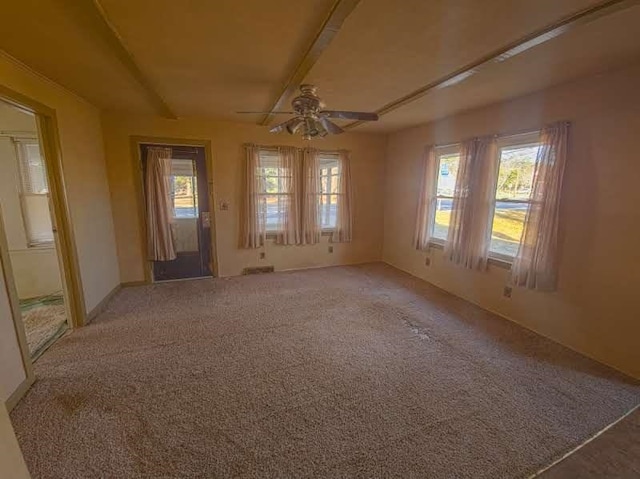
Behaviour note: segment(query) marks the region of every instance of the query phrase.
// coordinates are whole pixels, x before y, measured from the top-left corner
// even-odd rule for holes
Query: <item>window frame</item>
[[[268,168],[273,168],[280,170],[277,157],[278,153],[275,149],[264,147],[259,149],[259,160],[260,162],[259,169]],[[293,198],[293,193],[284,193],[280,192],[282,188],[282,182],[281,180],[284,176],[279,173],[274,177],[278,179],[278,193],[257,193],[259,202],[263,197],[278,196],[289,196]],[[272,239],[282,232],[282,231],[277,224],[275,228],[270,229],[266,217],[266,213],[265,211],[264,232],[265,236]],[[274,166],[265,166],[262,162],[267,160],[269,156],[271,160],[275,162]],[[260,170],[259,176],[264,179],[264,176]]]
[[[489,221],[491,226],[490,232],[488,258],[492,260],[511,266],[516,257],[497,252],[491,251],[491,238],[493,235],[493,224],[495,217],[497,202],[503,203],[522,204],[530,205],[535,202],[530,199],[526,200],[506,199],[497,199],[498,180],[499,176],[503,150],[508,149],[518,149],[536,146],[541,147],[540,136],[540,132],[536,131],[506,137],[498,138],[496,152],[497,157],[496,160],[497,165],[494,181],[495,186],[492,201],[490,217]],[[522,238],[520,238],[520,243],[522,242]]]
[[[321,233],[327,235],[335,232],[337,225],[337,209],[341,194],[339,193],[325,193],[319,192],[317,200],[318,212],[318,216],[317,221],[321,228]],[[320,191],[322,188],[322,170],[327,167],[323,166],[322,162],[329,163],[334,163],[338,170],[334,176],[329,170],[329,178],[336,178],[336,186],[339,185],[340,178],[342,174],[340,166],[340,157],[338,152],[320,151],[318,154],[318,176],[320,183]],[[321,198],[325,196],[329,197],[336,196],[336,224],[328,227],[322,227],[322,217],[320,212],[321,204]],[[328,168],[330,170],[335,166],[332,166]],[[331,202],[329,199],[329,207],[331,206]]]
[[[52,248],[55,244],[55,238],[53,222],[53,218],[51,218],[50,191],[49,182],[46,166],[38,138],[32,137],[14,137],[13,140],[18,166],[18,180],[19,178],[18,190],[20,205],[20,211],[26,239],[26,245],[28,249],[47,248]],[[49,216],[51,219],[51,239],[41,240],[37,240],[33,238],[30,230],[29,211],[26,199],[28,197],[45,197],[48,207]],[[27,150],[28,145],[36,145],[39,151],[41,166],[42,164],[43,181],[47,191],[43,193],[38,193],[25,191],[25,184],[31,184],[31,174],[27,166],[25,169],[25,163],[29,161],[29,156]]]
[[[442,157],[457,155],[460,156],[461,144],[459,143],[434,147],[435,165],[435,170],[432,187],[434,192],[433,198],[434,204],[429,206],[432,212],[430,220],[429,231],[429,245],[441,248],[444,247],[446,240],[434,237],[433,234],[435,226],[436,218],[435,214],[437,201],[441,199],[448,199],[453,200],[453,196],[442,195],[438,195],[438,183],[440,167]]]

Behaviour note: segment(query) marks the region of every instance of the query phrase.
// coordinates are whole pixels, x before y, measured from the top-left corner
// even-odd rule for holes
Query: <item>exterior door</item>
[[[170,146],[172,150],[171,193],[171,201],[173,213],[171,228],[177,259],[170,261],[153,261],[153,281],[161,281],[211,276],[211,228],[208,184],[206,168],[205,152],[203,147],[183,146]],[[144,172],[146,173],[147,149],[152,146],[168,146],[166,145],[141,144],[141,150]]]

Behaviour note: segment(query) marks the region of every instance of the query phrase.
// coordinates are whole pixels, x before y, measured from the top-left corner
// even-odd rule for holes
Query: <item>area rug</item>
[[[92,324],[60,339],[36,362],[37,383],[11,414],[15,429],[33,478],[91,478],[332,477],[522,478],[531,476],[640,403],[640,386],[636,381],[384,264],[372,264],[232,278],[170,283],[123,289]]]

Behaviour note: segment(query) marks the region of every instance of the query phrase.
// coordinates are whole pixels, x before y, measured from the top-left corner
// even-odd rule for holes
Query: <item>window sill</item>
[[[28,250],[39,249],[51,249],[55,247],[55,242],[53,241],[48,241],[46,242],[30,243],[28,246]]]

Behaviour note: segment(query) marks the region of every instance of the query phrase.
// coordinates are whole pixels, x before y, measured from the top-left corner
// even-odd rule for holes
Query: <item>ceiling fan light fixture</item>
[[[304,84],[300,86],[301,93],[292,100],[293,113],[297,116],[270,128],[270,133],[279,133],[285,131],[292,135],[301,134],[303,139],[308,140],[318,137],[324,137],[330,134],[339,134],[345,131],[329,119],[332,118],[341,120],[374,121],[378,120],[378,115],[375,113],[352,111],[330,110],[324,110],[324,104],[318,96],[316,87],[309,84]],[[269,115],[280,112],[264,112]]]
[[[291,121],[287,124],[286,129],[289,134],[296,134],[304,122],[303,119],[299,118],[294,118],[295,121]]]

